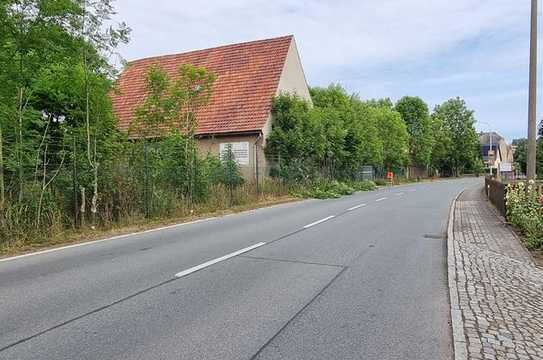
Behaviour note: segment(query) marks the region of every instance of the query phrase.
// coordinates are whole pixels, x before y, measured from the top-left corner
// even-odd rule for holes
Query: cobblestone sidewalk
[[[503,220],[485,199],[482,188],[467,190],[459,197],[454,208],[453,222],[449,226],[449,284],[451,292],[451,309],[456,360],[467,359],[543,359],[543,270],[535,266],[530,255],[522,246],[514,233],[503,224]]]

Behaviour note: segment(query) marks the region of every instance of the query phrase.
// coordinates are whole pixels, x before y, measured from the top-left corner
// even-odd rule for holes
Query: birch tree
[[[78,0],[82,13],[79,26],[82,43],[82,61],[85,83],[84,91],[85,95],[85,123],[86,159],[92,172],[92,183],[91,214],[95,224],[98,205],[98,188],[100,163],[98,157],[98,133],[100,129],[100,120],[99,109],[93,107],[91,100],[94,89],[90,80],[90,74],[99,71],[106,71],[106,76],[114,77],[114,68],[107,66],[106,58],[114,53],[119,44],[128,42],[128,38],[130,31],[129,27],[123,22],[115,24],[111,18],[115,13],[112,0]]]

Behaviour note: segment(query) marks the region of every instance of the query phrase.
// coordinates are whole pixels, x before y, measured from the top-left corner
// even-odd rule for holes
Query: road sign
[[[509,172],[513,171],[511,163],[503,162],[499,165],[500,167],[500,172]]]

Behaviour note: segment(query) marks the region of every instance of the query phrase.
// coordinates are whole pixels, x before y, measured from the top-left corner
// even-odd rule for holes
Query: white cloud
[[[331,65],[335,66],[361,62],[378,63],[384,61],[428,56],[450,48],[465,40],[496,29],[519,24],[527,14],[528,6],[522,7],[514,0],[403,0],[327,1],[257,0],[205,1],[200,3],[165,0],[118,0],[119,18],[125,19],[134,29],[132,43],[124,50],[129,59],[159,53],[167,53],[292,33],[296,36],[306,64],[312,67]]]

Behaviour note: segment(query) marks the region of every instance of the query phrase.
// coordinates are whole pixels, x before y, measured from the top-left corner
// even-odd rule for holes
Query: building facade
[[[507,143],[505,139],[496,132],[488,132],[484,133],[480,133],[479,137],[483,161],[489,173],[497,175],[501,174],[505,176],[514,172],[513,165],[513,147]]]
[[[269,166],[263,150],[272,127],[271,105],[273,97],[283,93],[295,94],[305,100],[312,102],[296,44],[293,35],[276,38],[223,46],[180,54],[141,59],[128,63],[118,79],[116,92],[112,94],[113,111],[119,119],[118,126],[121,131],[128,131],[136,110],[146,100],[145,83],[145,76],[149,68],[154,65],[159,65],[174,78],[176,71],[181,65],[188,64],[205,68],[215,74],[216,78],[209,103],[197,111],[198,128],[196,134],[200,153],[218,156],[230,144],[243,175],[249,180],[253,180],[260,176],[266,176]]]

